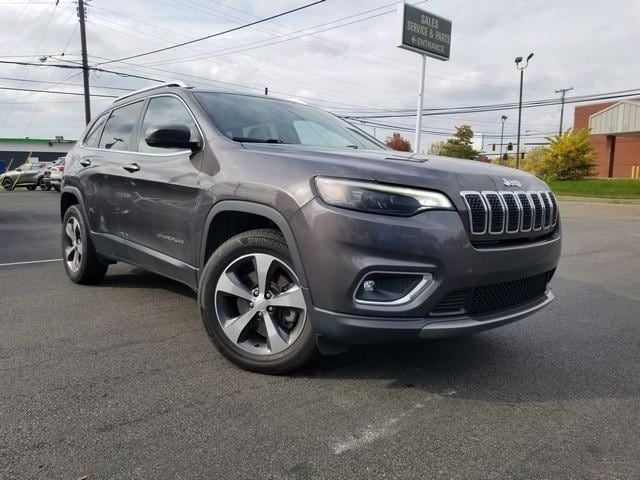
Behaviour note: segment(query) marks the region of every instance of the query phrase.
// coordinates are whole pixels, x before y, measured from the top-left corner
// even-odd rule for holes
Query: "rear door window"
[[[143,100],[113,110],[106,123],[99,144],[99,148],[110,150],[128,150],[135,151],[136,147],[135,138],[138,123],[143,104]]]
[[[98,148],[100,138],[105,121],[106,121],[107,115],[102,115],[94,124],[89,132],[85,137],[83,144],[88,147],[94,148]]]

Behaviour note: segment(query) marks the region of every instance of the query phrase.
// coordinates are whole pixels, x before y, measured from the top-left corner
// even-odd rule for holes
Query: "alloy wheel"
[[[69,270],[75,273],[80,269],[83,252],[83,245],[80,225],[77,219],[72,216],[68,220],[65,226],[65,238],[64,259]]]
[[[282,352],[294,344],[306,323],[307,309],[303,293],[296,275],[283,261],[269,254],[256,253],[240,257],[227,266],[216,283],[215,300],[216,314],[222,330],[228,339],[244,351],[258,355],[272,355]]]

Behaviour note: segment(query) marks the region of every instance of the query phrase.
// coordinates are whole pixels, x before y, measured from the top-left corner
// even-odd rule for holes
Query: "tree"
[[[526,152],[524,159],[521,160],[520,165],[521,169],[540,177],[544,176],[543,171],[543,165],[549,152],[549,148],[544,146],[537,146]]]
[[[444,141],[439,141],[437,142],[433,142],[430,147],[429,149],[429,153],[435,155],[444,155],[441,153],[443,149],[446,142]]]
[[[411,146],[410,142],[406,139],[402,137],[400,133],[393,133],[391,137],[386,137],[385,144],[390,148],[394,150],[400,151],[404,151],[411,152]]]
[[[541,146],[537,146],[526,152],[525,156],[520,160],[520,169],[538,176],[543,176],[542,170],[542,166],[548,152],[548,147]],[[516,159],[515,155],[509,155],[505,154],[506,159],[495,159],[494,163],[512,168],[516,168]]]
[[[586,129],[571,129],[561,135],[557,135],[553,137],[548,137],[549,145],[542,160],[540,171],[541,175],[548,179],[568,180],[586,178],[594,175],[595,161],[597,154],[591,142],[589,131]]]
[[[469,125],[455,126],[456,132],[452,138],[447,139],[446,141],[434,143],[429,152],[444,156],[467,159],[475,159],[480,153],[474,149],[472,143],[474,135],[472,128]]]

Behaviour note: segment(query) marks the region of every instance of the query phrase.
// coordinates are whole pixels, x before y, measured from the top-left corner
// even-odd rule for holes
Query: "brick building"
[[[596,170],[598,177],[631,178],[634,166],[640,167],[640,97],[636,99],[579,106],[575,107],[574,120],[574,128],[591,128],[592,136],[592,142],[598,154]]]

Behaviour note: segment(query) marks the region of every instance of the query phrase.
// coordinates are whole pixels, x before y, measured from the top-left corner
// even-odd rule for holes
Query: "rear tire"
[[[108,269],[108,265],[100,261],[91,241],[82,213],[77,205],[73,205],[68,208],[63,217],[62,242],[62,254],[64,267],[69,277],[73,282],[81,284],[95,284],[103,279]]]
[[[264,374],[281,374],[296,370],[311,360],[316,354],[315,336],[308,315],[309,309],[295,271],[286,242],[280,233],[271,229],[261,229],[241,233],[226,241],[211,255],[203,271],[199,292],[199,301],[203,322],[213,342],[225,357],[243,369]]]
[[[26,190],[33,191],[37,188],[37,185],[29,185],[25,187],[28,189]]]

